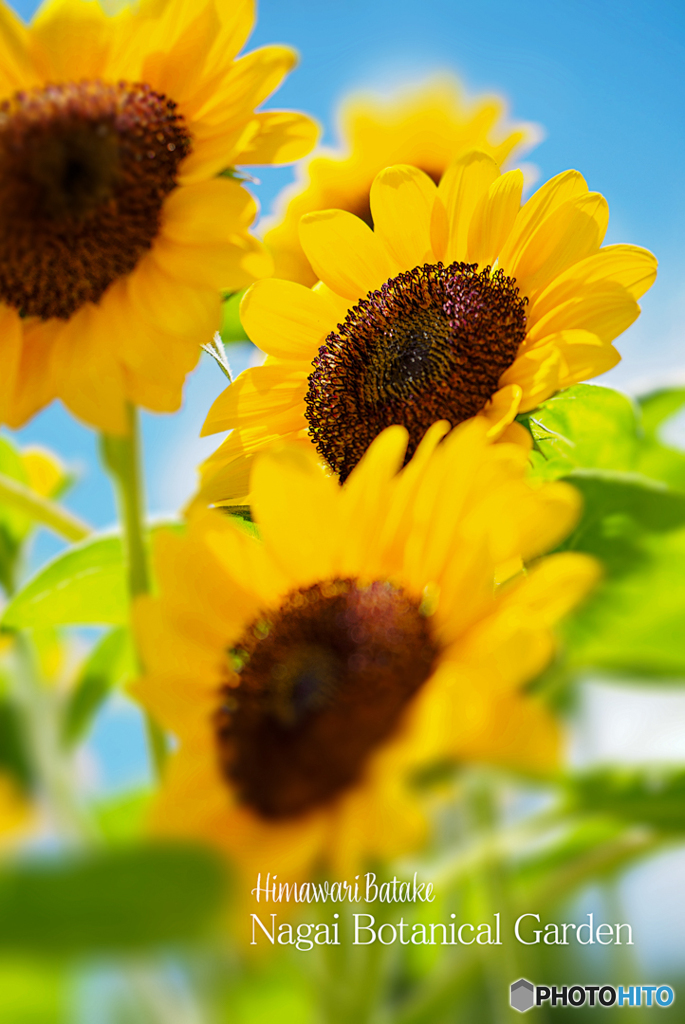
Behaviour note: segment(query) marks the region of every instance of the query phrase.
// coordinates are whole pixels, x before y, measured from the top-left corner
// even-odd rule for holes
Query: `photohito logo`
[[[553,1006],[568,1006],[576,1008],[583,1005],[609,1007],[615,1004],[622,1007],[669,1007],[675,1000],[675,990],[669,985],[648,985],[632,986],[590,985],[536,986],[526,979],[522,978],[510,985],[510,1006],[522,1013],[548,1002]]]

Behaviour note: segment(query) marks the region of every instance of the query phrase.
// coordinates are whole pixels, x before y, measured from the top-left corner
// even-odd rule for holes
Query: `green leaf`
[[[82,668],[64,709],[62,724],[62,738],[66,747],[73,746],[85,734],[93,717],[113,687],[122,684],[135,673],[135,656],[128,628],[118,628],[104,636],[91,653]]]
[[[120,536],[110,534],[94,536],[60,554],[42,568],[8,603],[0,620],[0,626],[7,629],[36,628],[59,625],[125,625],[128,620],[128,604],[125,557]],[[182,524],[172,522],[154,526],[150,532],[153,536],[158,529],[182,530]]]
[[[8,697],[1,697],[0,702],[0,771],[6,772],[12,775],[22,789],[27,790],[31,789],[35,780],[35,775],[31,760],[28,742],[22,718],[19,711],[13,702]]]
[[[629,517],[648,530],[659,532],[671,530],[685,524],[685,494],[668,488],[665,484],[638,473],[626,473],[610,470],[577,469],[565,478],[581,492],[588,517],[596,521],[604,516],[620,514]]]
[[[2,617],[2,625],[7,628],[32,628],[63,624],[110,624],[123,625],[127,620],[128,608],[123,549],[120,536],[95,536],[75,546],[56,557],[38,572],[9,602]]]
[[[628,398],[613,390],[591,385],[578,385],[561,392],[537,409],[520,418],[531,431],[536,447],[532,457],[535,474],[544,479],[554,479],[565,476],[579,468],[607,469],[617,471],[635,471],[638,441],[636,408]]]
[[[642,425],[646,435],[651,438],[656,438],[660,427],[681,410],[685,404],[685,387],[661,389],[639,397],[638,402],[642,415]]]
[[[609,577],[621,575],[643,563],[646,557],[645,545],[649,534],[673,530],[685,525],[685,494],[670,489],[662,483],[636,473],[624,473],[607,470],[575,470],[564,479],[575,487],[583,495],[583,513],[579,525],[562,547],[568,549],[585,551],[600,558]]]
[[[100,832],[110,844],[130,842],[140,837],[153,796],[153,790],[145,788],[130,791],[97,801],[92,809]]]
[[[576,671],[598,670],[643,679],[666,678],[685,680],[685,529],[673,533],[648,535],[628,540],[632,561],[626,570],[623,556],[623,571],[608,578],[591,599],[562,625],[569,670]],[[615,559],[618,538],[614,537],[612,553]],[[611,561],[606,545],[603,557]],[[592,550],[592,543],[586,543],[583,548]]]
[[[590,599],[562,624],[561,631],[565,641],[565,657],[561,667],[567,683],[576,672],[590,670],[624,674],[642,678],[685,677],[685,602],[685,495],[639,474],[578,469],[565,478],[582,492],[585,505],[580,525],[562,547],[587,552],[601,560],[606,576]],[[556,681],[547,677],[545,688]]]
[[[69,1010],[73,1008],[73,994],[70,990],[70,980],[59,965],[24,963],[13,961],[0,966],[0,1020],[9,1024],[66,1024],[74,1019]]]
[[[241,343],[250,340],[242,325],[239,314],[240,303],[246,290],[246,288],[225,298],[222,307],[222,320],[219,333],[224,344]]]
[[[642,678],[685,677],[685,642],[681,625],[685,611],[685,454],[661,443],[657,428],[679,409],[685,400],[685,388],[655,393],[635,403],[617,392],[591,385],[579,385],[560,393],[523,418],[534,437],[533,473],[542,479],[564,478],[583,494],[584,508],[579,526],[561,547],[588,552],[601,560],[606,576],[591,598],[561,625],[566,650],[554,667],[537,682],[562,700],[581,671],[597,670]]]
[[[658,436],[658,427],[682,406],[685,389],[657,392],[633,403],[629,398],[613,390],[593,385],[577,385],[559,393],[536,409],[519,417],[532,433],[535,447],[532,457],[534,474],[543,479],[554,479],[565,476],[577,469],[602,469],[638,473],[666,483],[685,492],[685,454],[662,443]]]
[[[220,858],[201,846],[158,844],[136,847],[125,847],[50,861],[19,864],[0,872],[0,951],[6,953],[54,956],[58,957],[123,953],[196,940],[208,931],[226,896],[226,875]]]
[[[671,833],[685,833],[685,770],[651,769],[597,769],[571,778],[566,785],[571,810],[605,814],[625,822],[649,826]]]

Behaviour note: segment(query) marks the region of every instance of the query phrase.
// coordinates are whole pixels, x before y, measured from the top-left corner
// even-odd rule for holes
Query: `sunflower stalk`
[[[21,713],[36,775],[51,820],[59,835],[69,843],[77,845],[98,840],[98,832],[76,796],[74,766],[71,758],[65,755],[60,733],[61,719],[58,693],[42,683],[35,651],[28,636],[19,632],[14,638],[13,649],[12,696]]]
[[[150,579],[145,538],[145,512],[139,422],[137,408],[130,402],[127,406],[128,431],[125,435],[117,436],[102,434],[101,447],[103,459],[113,481],[125,542],[128,590],[131,602],[150,591]],[[145,716],[146,728],[151,759],[158,777],[162,776],[168,752],[166,737],[156,721],[146,711]],[[142,670],[142,659],[139,650],[137,654],[139,666]]]
[[[479,864],[474,870],[472,878],[476,900],[481,905],[485,920],[491,920],[494,913],[500,913],[500,926],[506,929],[514,918],[512,911],[504,862],[491,847],[491,852],[483,856]],[[502,1004],[501,993],[506,992],[512,980],[521,975],[514,945],[505,943],[499,948],[487,947],[487,955],[482,955],[482,969],[489,989],[493,1018],[496,1024],[504,1024],[516,1017],[516,1012]],[[476,835],[491,839],[496,836],[499,825],[499,813],[496,782],[486,770],[476,770],[468,780],[465,789],[465,799],[467,819]]]
[[[319,1017],[323,1024],[368,1024],[377,1019],[379,1010],[387,984],[388,967],[392,959],[392,953],[380,943],[355,946],[344,940],[341,945],[322,946],[318,970],[315,974]],[[351,935],[353,927],[351,910],[340,903],[341,914],[340,927],[341,934]],[[392,923],[399,919],[400,911],[393,907],[394,912],[385,915],[385,919]]]
[[[20,482],[0,472],[0,503],[28,516],[37,524],[46,527],[71,542],[77,542],[85,539],[91,531],[89,526],[77,517],[56,503],[51,501]]]

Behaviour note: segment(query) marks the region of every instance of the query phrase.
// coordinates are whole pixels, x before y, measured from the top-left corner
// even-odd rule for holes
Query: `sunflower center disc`
[[[445,418],[454,426],[480,412],[498,388],[500,375],[512,364],[526,333],[525,298],[520,297],[514,280],[487,268],[478,273],[477,266],[456,262],[445,268],[438,262],[399,275],[352,307],[338,331],[330,333],[314,361],[305,402],[310,435],[320,454],[344,482],[376,436],[389,425],[403,424],[409,431],[408,461],[429,426]]]
[[[82,81],[17,93],[0,104],[0,299],[27,316],[68,318],[86,302],[97,302],[111,282],[131,271],[158,234],[163,199],[175,188],[179,161],[190,152],[190,136],[172,101],[141,84]]]
[[[224,687],[222,707],[214,718],[223,774],[236,786],[241,800],[267,819],[281,819],[307,812],[334,797],[360,777],[369,753],[393,731],[407,703],[432,672],[438,650],[417,602],[387,582],[376,582],[364,588],[352,580],[340,579],[292,592],[272,617],[252,623],[232,652],[233,666],[238,673],[238,685]]]

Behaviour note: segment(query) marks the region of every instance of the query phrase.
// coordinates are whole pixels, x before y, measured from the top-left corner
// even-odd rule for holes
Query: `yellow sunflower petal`
[[[481,199],[499,175],[499,169],[492,157],[482,152],[474,151],[467,154],[448,168],[440,181],[438,192],[446,210],[449,227],[449,237],[445,258],[447,262],[464,261],[467,255],[468,235],[472,217]]]
[[[223,171],[237,163],[237,156],[256,136],[259,127],[253,119],[236,125],[227,127],[225,131],[219,130],[205,131],[195,130],[192,152],[179,164],[178,182],[181,187],[212,180]]]
[[[481,266],[492,265],[510,233],[519,211],[523,186],[523,173],[519,170],[512,170],[500,176],[493,181],[488,190],[481,198],[474,212],[468,231],[467,256],[468,262],[476,262]]]
[[[506,427],[499,439],[500,443],[514,444],[528,451],[532,449],[533,441],[532,437],[528,430],[519,423],[515,421]]]
[[[14,310],[0,305],[0,363],[2,370],[0,377],[0,422],[6,422],[13,400],[22,352],[22,331],[20,319]]]
[[[348,299],[356,300],[377,288],[397,272],[397,267],[387,252],[381,241],[365,223],[347,211],[335,210],[326,210],[306,215],[300,222],[300,240],[310,263],[321,280],[335,292]]]
[[[256,15],[256,5],[255,0],[215,0],[222,24],[221,36],[216,46],[233,57],[240,51],[247,40],[254,26]]]
[[[259,455],[256,459],[252,477],[252,504],[255,518],[267,548],[292,582],[293,588],[305,586],[333,575],[333,552],[339,543],[337,517],[339,506],[338,485],[334,480],[321,474],[313,451],[307,452],[300,448],[287,448]]]
[[[600,565],[589,556],[576,552],[564,552],[546,557],[539,565],[532,569],[512,594],[504,598],[505,605],[524,602],[538,623],[551,626],[577,605],[593,588],[601,577]]]
[[[310,364],[327,334],[335,328],[336,320],[331,314],[330,306],[320,294],[297,283],[273,278],[267,278],[254,284],[243,297],[240,308],[241,320],[252,342],[269,355],[288,360],[304,360]]]
[[[657,270],[657,260],[648,250],[632,245],[618,244],[604,247],[598,252],[574,264],[553,280],[537,297],[529,312],[528,323],[530,328],[558,305],[573,298],[587,286],[610,282],[623,286],[636,301],[655,281]]]
[[[143,60],[141,77],[145,81],[154,84],[155,88],[166,95],[173,96],[186,117],[192,116],[208,94],[212,94],[219,85],[218,79],[214,83],[214,89],[209,88],[207,69],[198,60],[199,55],[204,56],[209,53],[220,30],[220,21],[214,3],[210,1],[198,6],[193,17],[184,26],[182,31],[173,42],[167,41],[163,47],[148,54]]]
[[[221,301],[218,292],[214,289],[194,287],[169,275],[150,254],[141,260],[136,269],[136,273],[128,278],[125,284],[135,314],[150,322],[159,329],[174,334],[194,333],[201,324],[210,337],[219,326]]]
[[[549,335],[565,330],[586,330],[607,342],[611,341],[630,326],[639,314],[640,308],[627,289],[611,281],[599,281],[578,289],[572,297],[556,305],[544,316],[537,320],[528,332],[525,347],[542,344]]]
[[[527,562],[553,547],[570,532],[580,516],[582,502],[577,490],[562,482],[554,482],[532,497],[525,496],[526,500],[512,503],[509,512],[519,531],[518,542],[520,553]]]
[[[564,388],[583,380],[596,377],[616,366],[621,359],[620,353],[610,344],[604,343],[594,335],[584,331],[565,331],[555,338],[554,342],[561,354],[562,362],[559,379],[559,387]]]
[[[236,164],[244,165],[277,164],[289,163],[300,159],[309,153],[317,141],[320,131],[317,123],[307,116],[294,111],[268,110],[254,115],[255,131],[253,136],[244,148],[235,153],[234,160]]]
[[[309,371],[308,367],[293,369],[291,364],[279,364],[250,368],[242,373],[215,401],[210,409],[202,433],[227,430],[239,425],[246,426],[263,422],[270,414],[288,410],[302,403],[306,389],[306,381]]]
[[[561,728],[543,702],[533,697],[522,698],[519,694],[500,695],[496,711],[490,702],[481,699],[480,708],[470,708],[454,751],[457,757],[481,759],[485,757],[493,762],[516,767],[525,771],[548,773],[558,767],[563,749]],[[488,754],[482,753],[487,745]]]
[[[28,88],[36,84],[39,79],[30,56],[30,38],[28,30],[10,7],[4,1],[0,6],[0,95],[6,95],[22,88]]]
[[[500,378],[500,387],[516,384],[521,388],[519,411],[524,412],[530,410],[556,392],[560,386],[560,375],[562,371],[562,360],[558,348],[553,344],[542,345],[523,352]]]
[[[379,534],[382,529],[386,511],[382,503],[384,494],[390,500],[389,483],[402,465],[407,445],[407,432],[402,426],[395,426],[386,429],[377,437],[345,483],[341,504],[338,546],[338,558],[337,569],[343,577],[359,571],[361,565],[366,573],[372,573],[377,566],[377,559],[382,553],[379,543]],[[367,529],[360,529],[359,523],[368,523]],[[374,508],[377,513],[375,517],[369,514]]]
[[[508,273],[515,277],[522,294],[533,300],[536,293],[571,265],[597,252],[601,244],[608,225],[609,214],[607,201],[598,193],[588,193],[575,197],[553,210],[529,237],[525,245],[521,246],[517,257],[508,264],[501,263]]]
[[[51,0],[40,8],[31,25],[31,47],[34,59],[41,74],[51,80],[63,81],[73,79],[98,79],[107,63],[111,41],[110,21],[98,3],[85,3],[81,0]]]
[[[272,258],[263,243],[244,231],[230,236],[222,242],[179,246],[169,241],[161,234],[150,256],[172,280],[198,287],[213,288],[217,295],[221,290],[237,291],[249,285],[259,278],[271,273],[273,269]]]
[[[508,239],[499,255],[499,265],[506,269],[515,263],[535,231],[552,212],[568,200],[587,193],[588,187],[582,175],[578,171],[568,170],[551,179],[538,189],[524,205],[517,216]]]
[[[53,324],[49,322],[43,323],[34,323],[25,329],[21,349],[21,360],[16,376],[16,385],[13,394],[9,397],[6,413],[6,421],[9,426],[16,429],[23,425],[27,420],[56,397],[56,376],[48,370],[53,364],[53,352],[56,346],[57,338]]]
[[[521,404],[523,391],[521,386],[517,382],[500,387],[487,404],[479,415],[488,424],[487,437],[491,440],[498,438],[513,421],[518,413]]]
[[[209,540],[220,547],[224,536],[230,542],[237,528],[220,514],[206,511],[188,524],[185,538],[169,530],[156,531],[153,549],[155,575],[160,587],[168,595],[164,604],[166,614],[172,617],[177,635],[184,644],[182,668],[191,672],[193,659],[202,658],[200,668],[214,670],[222,664],[221,656],[217,657],[217,650],[233,632],[241,630],[246,622],[255,614],[259,603],[250,585],[246,588],[244,580],[209,549]],[[158,652],[156,659],[168,669],[179,667],[178,654],[168,650]],[[193,571],[197,573],[194,580],[181,591],[173,582]]]
[[[280,85],[285,77],[297,64],[297,53],[289,46],[271,45],[254,50],[237,60],[225,80],[217,88],[210,103],[202,111],[203,116],[211,120],[213,113],[223,122],[226,111],[233,111],[235,120],[241,118],[246,120],[252,117],[253,110],[268,98]]]
[[[371,187],[370,202],[375,234],[379,235],[399,267],[407,269],[433,262],[430,232],[432,211],[437,195],[437,188],[427,174],[417,168],[406,165],[396,165],[379,172]]]
[[[246,612],[240,611],[240,619],[247,623],[262,609],[269,606],[290,590],[288,576],[274,560],[263,544],[245,533],[232,523],[223,521],[206,533],[206,543],[208,551],[219,563],[234,581],[249,581],[249,591],[245,594],[248,603]],[[213,516],[222,515],[214,511]]]
[[[223,242],[239,227],[248,228],[257,214],[257,202],[238,182],[225,179],[214,179],[179,189],[171,193],[164,206],[162,228],[165,237],[181,244],[197,244],[207,242]]]
[[[59,333],[53,355],[54,364],[58,363],[59,394],[65,404],[76,417],[97,426],[106,433],[123,434],[129,430],[122,368],[109,343],[109,328],[94,305],[88,304],[67,322]]]

